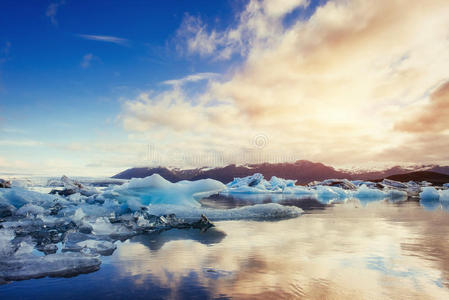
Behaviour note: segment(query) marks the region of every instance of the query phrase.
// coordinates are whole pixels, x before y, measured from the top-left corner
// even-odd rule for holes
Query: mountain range
[[[242,166],[230,165],[224,167],[208,168],[184,169],[161,167],[137,167],[128,169],[111,177],[121,179],[142,178],[157,173],[169,181],[174,182],[185,180],[196,180],[210,178],[226,183],[230,182],[236,177],[243,177],[251,175],[255,173],[262,173],[268,180],[272,176],[297,180],[297,184],[306,184],[312,181],[333,178],[339,178],[369,180],[379,180],[395,176],[396,180],[402,181],[415,180],[421,181],[429,178],[438,182],[448,180],[449,182],[449,166],[429,165],[425,166],[405,167],[397,166],[379,171],[359,171],[339,170],[327,165],[304,160],[300,160],[293,163],[273,163],[251,164]],[[412,173],[410,176],[399,176]],[[415,178],[411,179],[405,180],[408,178]],[[436,173],[431,174],[427,172]]]

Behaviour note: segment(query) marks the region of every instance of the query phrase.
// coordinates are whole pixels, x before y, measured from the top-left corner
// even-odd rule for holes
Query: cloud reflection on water
[[[162,233],[154,242],[151,237],[123,244],[117,251],[117,258],[120,262],[120,276],[133,276],[135,285],[147,284],[148,280],[170,289],[172,298],[180,297],[186,285],[205,287],[214,297],[255,298],[287,298],[303,296],[314,299],[368,298],[377,299],[381,298],[438,299],[449,298],[449,242],[447,238],[449,231],[449,219],[444,211],[425,211],[415,202],[396,204],[381,201],[371,202],[364,205],[351,200],[322,210],[314,211],[295,219],[272,222],[229,221],[216,223],[217,229],[227,234],[221,238],[213,237],[213,232],[184,235],[184,240],[180,240],[178,235],[168,232]],[[159,247],[151,247],[152,243],[157,243]]]

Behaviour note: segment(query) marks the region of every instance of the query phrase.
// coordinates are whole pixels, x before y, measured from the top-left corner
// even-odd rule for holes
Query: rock
[[[11,182],[9,181],[3,180],[5,179],[0,179],[0,188],[11,188]]]

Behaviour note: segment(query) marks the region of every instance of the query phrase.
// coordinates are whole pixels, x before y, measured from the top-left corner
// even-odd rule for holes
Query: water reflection
[[[204,232],[197,229],[174,229],[166,231],[159,233],[156,232],[143,235],[139,235],[132,238],[130,242],[143,244],[151,250],[159,250],[165,243],[178,240],[190,240],[198,242],[206,245],[210,245],[215,244],[221,242],[226,235],[225,233],[213,227]]]
[[[163,243],[156,242],[158,247],[151,246],[152,242],[146,239],[134,240],[121,246],[114,258],[120,262],[119,276],[132,277],[136,287],[150,282],[170,289],[170,297],[181,297],[187,285],[206,288],[211,297],[255,298],[289,298],[303,296],[310,299],[333,298],[370,298],[449,299],[449,259],[449,219],[446,213],[439,211],[430,212],[422,209],[417,202],[393,203],[386,201],[365,202],[362,206],[359,201],[350,200],[328,207],[324,210],[313,210],[300,218],[275,222],[253,222],[237,221],[217,222],[217,229],[227,234],[213,243],[204,242],[200,233],[189,240],[183,240],[160,237]]]
[[[439,210],[448,211],[449,211],[449,202],[447,201],[442,201],[433,199],[427,200],[425,200],[421,199],[420,202],[421,206],[425,209],[429,211]]]
[[[275,222],[233,221],[216,222],[216,227],[204,232],[197,230],[174,230],[139,236],[120,244],[112,256],[103,258],[101,269],[97,272],[68,279],[62,278],[50,278],[17,282],[1,287],[0,292],[2,299],[40,299],[51,298],[96,299],[100,298],[189,299],[219,298],[256,299],[284,298],[331,299],[449,299],[449,215],[441,202],[403,201],[356,199],[334,200],[324,203],[311,199],[293,199],[286,198],[274,200],[287,205],[296,205],[306,210],[306,214],[298,218]],[[217,201],[210,201],[209,205],[226,206],[239,205],[237,198]],[[260,198],[261,201],[274,201],[267,198]]]
[[[231,195],[226,195],[216,194],[200,200],[201,204],[205,207],[225,209],[233,208],[257,204],[276,203],[289,206],[295,206],[303,209],[304,210],[323,209],[330,205],[348,202],[354,202],[361,206],[365,206],[369,203],[374,202],[384,202],[399,203],[409,200],[405,197],[391,198],[393,197],[377,198],[364,197],[356,198],[341,198],[333,196],[321,196],[317,198],[312,197],[309,195],[301,195],[276,193],[270,194],[249,194],[241,193],[243,194]]]

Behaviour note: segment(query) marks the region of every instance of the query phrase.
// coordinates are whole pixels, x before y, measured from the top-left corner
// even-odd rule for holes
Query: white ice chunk
[[[72,215],[72,219],[75,223],[79,224],[81,221],[86,215],[83,211],[82,208],[78,208],[75,212],[73,216]]]
[[[113,253],[117,246],[113,243],[109,241],[95,240],[86,240],[84,241],[78,242],[76,245],[82,248],[87,248],[91,250],[90,253],[94,252],[103,255],[110,255]]]
[[[28,236],[28,237],[23,240],[18,244],[18,248],[15,252],[14,255],[17,256],[31,254],[35,246],[35,243],[33,243],[31,237]]]
[[[95,222],[96,223],[91,224],[93,229],[93,233],[97,235],[109,235],[115,232],[115,227],[109,221],[106,217],[101,217],[103,218],[97,218]]]

